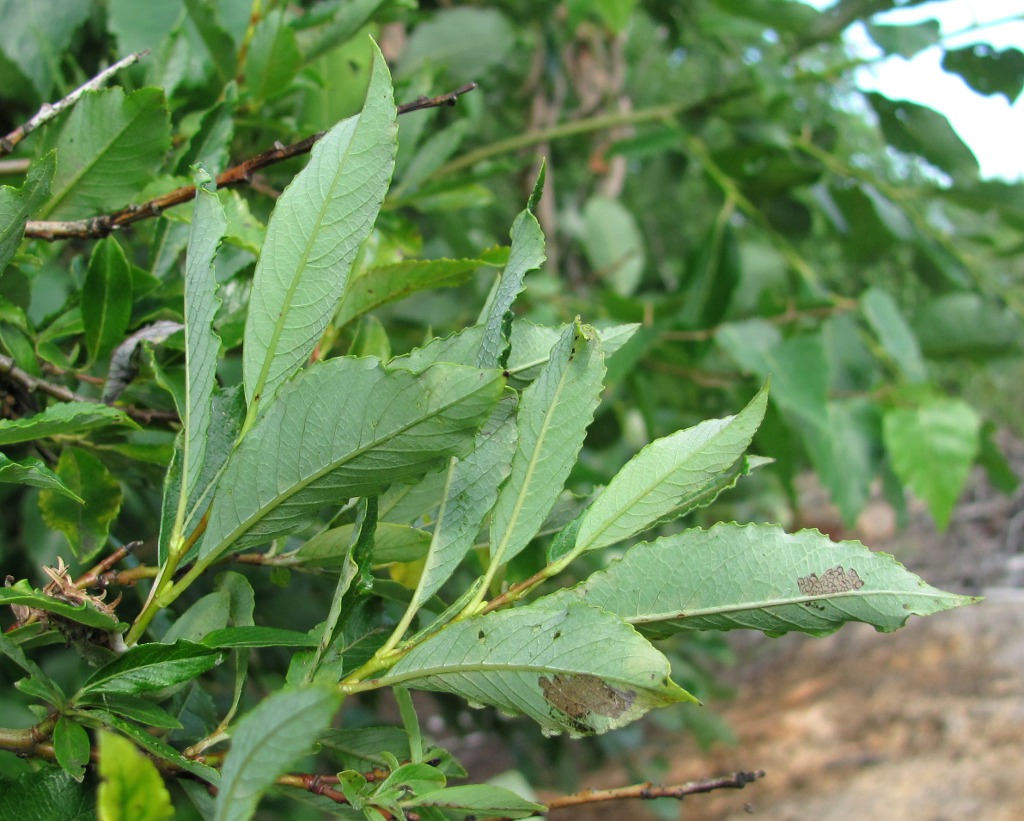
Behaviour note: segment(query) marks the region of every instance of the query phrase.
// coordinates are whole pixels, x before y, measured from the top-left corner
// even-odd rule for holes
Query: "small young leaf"
[[[873,553],[856,541],[833,542],[817,531],[804,530],[790,535],[775,525],[738,525],[729,523],[706,530],[695,529],[631,547],[622,558],[575,587],[540,600],[554,604],[576,599],[619,615],[647,635],[662,636],[681,630],[707,630],[756,629],[773,636],[796,630],[813,635],[827,635],[848,621],[863,621],[886,633],[903,626],[910,615],[928,615],[970,603],[975,600],[932,588],[885,553]]]
[[[103,463],[89,452],[67,446],[59,457],[56,473],[66,487],[83,500],[84,504],[54,490],[41,490],[39,497],[39,506],[47,526],[64,533],[76,557],[85,561],[96,555],[105,545],[111,524],[120,510],[123,494],[121,486]]]
[[[242,719],[232,733],[232,746],[225,760],[216,805],[215,821],[246,821],[251,818],[262,795],[284,771],[311,748],[319,733],[328,727],[341,702],[341,693],[335,688],[312,687],[295,690],[279,691],[268,697]]]
[[[381,685],[393,685],[455,693],[475,704],[491,704],[508,714],[525,714],[538,722],[546,733],[569,732],[571,736],[599,733],[627,724],[654,707],[695,699],[671,681],[669,661],[616,615],[584,604],[532,605],[470,618],[449,625],[434,637],[419,644],[377,681]]]
[[[655,441],[639,452],[612,480],[583,517],[571,556],[622,541],[669,517],[676,517],[702,504],[709,492],[718,493],[718,478],[736,464],[748,446],[763,417],[767,401],[767,388],[764,388],[740,414],[706,422]]]
[[[155,765],[128,740],[113,733],[101,731],[98,735],[100,785],[98,791],[97,815],[100,821],[163,821],[174,814],[169,793]]]
[[[87,733],[84,727],[66,716],[61,716],[54,729],[53,736],[54,749],[57,761],[64,770],[78,782],[83,780],[86,766],[89,762],[91,747]]]
[[[268,226],[267,235],[255,274],[246,324],[243,363],[245,391],[251,414],[262,398],[268,397],[305,363],[330,320],[345,286],[357,251],[370,232],[380,208],[392,174],[396,145],[397,123],[390,78],[384,58],[374,46],[374,65],[363,112],[338,124],[313,147],[310,163],[294,178],[278,201]]]
[[[134,694],[159,691],[169,686],[190,680],[219,664],[224,656],[219,650],[186,641],[179,641],[172,645],[152,643],[133,647],[93,673],[82,687],[82,693],[121,693]]]
[[[117,344],[121,342],[131,317],[132,303],[132,278],[130,265],[116,238],[109,236],[96,244],[91,255],[82,290],[81,308],[86,344],[92,362],[103,361]]]

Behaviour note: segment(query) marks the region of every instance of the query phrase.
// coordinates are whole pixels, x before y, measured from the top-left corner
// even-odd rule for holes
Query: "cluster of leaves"
[[[0,381],[5,391],[0,433],[0,503],[13,512],[2,549],[9,578],[0,598],[14,616],[0,652],[19,680],[0,699],[28,728],[0,728],[1,807],[32,807],[44,796],[69,817],[94,803],[101,818],[137,817],[140,795],[154,818],[168,816],[182,791],[202,817],[249,818],[268,789],[345,817],[529,816],[540,806],[501,788],[448,785],[466,772],[446,753],[424,742],[407,688],[441,692],[532,719],[545,734],[592,735],[623,726],[655,707],[696,700],[673,680],[670,659],[652,643],[683,631],[830,632],[852,619],[886,630],[968,600],[930,587],[883,553],[765,524],[680,528],[757,467],[792,475],[797,435],[846,514],[854,515],[876,471],[918,489],[941,519],[953,484],[982,447],[977,411],[940,395],[920,333],[880,282],[897,265],[925,316],[995,307],[979,261],[914,199],[927,187],[946,208],[975,209],[1012,224],[1015,189],[973,180],[950,130],[917,134],[914,106],[871,100],[890,145],[919,153],[951,180],[909,164],[904,180],[873,154],[878,136],[866,126],[825,134],[835,102],[807,95],[803,113],[765,117],[760,95],[824,81],[828,69],[793,78],[791,60],[838,35],[841,25],[808,9],[715,1],[679,11],[674,4],[570,3],[554,18],[514,3],[538,28],[518,34],[500,8],[419,13],[400,2],[337,2],[253,12],[249,0],[156,4],[63,2],[12,5],[31,39],[2,34],[0,73],[29,109],[95,72],[97,55],[151,50],[117,87],[92,91],[22,144],[24,183],[0,190]],[[215,186],[233,159],[326,128],[301,172],[289,161],[266,168],[248,194]],[[550,143],[555,192],[540,179],[513,220],[508,154]],[[432,126],[433,109],[397,118],[395,86],[409,99],[487,76],[494,82]],[[507,65],[531,49],[542,67],[530,82],[540,120],[523,124]],[[393,688],[403,727],[374,727],[351,706],[358,693]],[[99,238],[113,223],[95,218],[134,202],[167,203],[189,184],[189,206],[118,211],[132,229]],[[83,571],[110,545],[133,541],[76,579],[55,556],[68,546]],[[316,744],[327,776],[289,773]],[[560,121],[559,79],[572,78],[575,118]],[[976,322],[976,334],[1014,331],[1017,316],[1002,306],[1002,324]],[[729,368],[727,357],[755,377],[700,387]],[[594,113],[627,90],[637,110]],[[630,391],[641,406],[643,433],[628,432]],[[1007,251],[1001,223],[987,228],[991,255]],[[560,138],[602,133],[605,143],[564,148]],[[367,30],[398,54],[394,78]],[[657,369],[694,376],[697,387],[650,377]],[[543,270],[557,257],[575,294]],[[735,48],[756,33],[757,58]],[[990,63],[952,62],[987,77]],[[93,591],[111,585],[123,594],[113,603]],[[697,422],[703,415],[744,405],[742,412]],[[51,581],[40,590],[31,581],[45,565]],[[655,265],[645,247],[666,236]],[[92,247],[44,240],[80,236]],[[745,455],[752,444],[778,461]],[[598,410],[607,385],[620,393]]]

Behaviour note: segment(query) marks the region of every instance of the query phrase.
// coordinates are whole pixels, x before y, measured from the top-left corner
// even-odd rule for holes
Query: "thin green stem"
[[[630,112],[607,114],[564,123],[544,129],[533,131],[483,146],[445,164],[433,174],[434,178],[442,177],[467,169],[484,160],[550,141],[623,126],[665,119],[686,111],[693,104],[673,103]]]

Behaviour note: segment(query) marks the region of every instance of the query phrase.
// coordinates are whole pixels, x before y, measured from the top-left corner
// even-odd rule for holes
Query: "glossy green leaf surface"
[[[294,178],[276,204],[255,274],[246,322],[243,358],[245,393],[250,404],[270,396],[279,386],[305,364],[326,327],[345,288],[356,253],[373,226],[391,178],[396,147],[396,113],[390,79],[383,57],[375,48],[373,73],[362,113],[338,124],[314,146],[309,164]]]
[[[10,586],[0,588],[0,603],[7,605],[18,605],[51,612],[64,619],[102,630],[114,630],[118,624],[116,618],[101,612],[88,602],[75,605],[33,589],[27,580],[21,580]]]
[[[102,692],[135,694],[158,691],[168,686],[187,681],[219,664],[223,657],[222,653],[216,649],[186,641],[180,641],[173,644],[153,643],[135,646],[94,672],[84,684],[82,690],[88,693]]]

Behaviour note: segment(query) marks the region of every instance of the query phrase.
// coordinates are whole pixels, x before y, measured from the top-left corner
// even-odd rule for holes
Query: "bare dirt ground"
[[[734,700],[707,705],[726,718],[739,739],[736,748],[717,747],[704,754],[686,739],[666,739],[660,752],[674,762],[663,780],[673,783],[741,770],[765,770],[767,777],[741,791],[725,791],[689,798],[680,807],[679,817],[691,821],[737,821],[754,817],[779,821],[1011,821],[1024,817],[1024,489],[1008,497],[993,490],[979,473],[972,481],[946,534],[937,534],[921,511],[906,531],[889,534],[885,509],[876,507],[861,524],[865,543],[892,554],[931,583],[956,592],[986,595],[984,603],[925,619],[915,619],[895,634],[882,635],[865,625],[849,625],[825,640],[793,635],[774,640],[744,638],[736,649],[742,659],[735,672],[724,676],[737,687]],[[655,815],[640,802],[592,808],[573,817],[583,819],[655,819]],[[606,788],[624,782],[611,768],[586,781]],[[1024,445],[1006,440],[1005,447],[1019,473],[1024,466]]]

